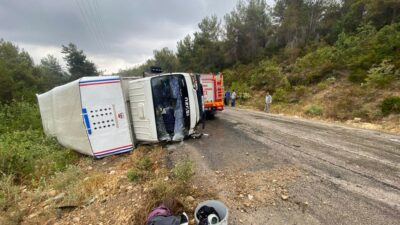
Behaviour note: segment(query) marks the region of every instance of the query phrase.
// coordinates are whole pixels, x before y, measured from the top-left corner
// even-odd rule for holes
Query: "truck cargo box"
[[[84,77],[53,89],[43,94],[37,95],[44,131],[49,136],[55,137],[61,145],[72,149],[84,154],[100,158],[108,155],[130,151],[133,149],[134,145],[129,124],[127,110],[121,86],[121,79],[117,76],[104,76],[102,77]]]

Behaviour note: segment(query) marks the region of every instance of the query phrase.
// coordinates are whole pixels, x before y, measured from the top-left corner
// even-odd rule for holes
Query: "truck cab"
[[[134,138],[138,141],[150,142],[167,141],[181,141],[185,137],[194,133],[197,125],[201,119],[203,107],[202,104],[202,97],[199,93],[198,75],[186,73],[168,73],[129,81],[129,102],[133,127]]]

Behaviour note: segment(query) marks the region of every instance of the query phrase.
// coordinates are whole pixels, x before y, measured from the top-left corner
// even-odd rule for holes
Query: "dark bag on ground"
[[[147,223],[147,225],[180,225],[181,219],[181,217],[179,216],[158,216],[151,218]]]

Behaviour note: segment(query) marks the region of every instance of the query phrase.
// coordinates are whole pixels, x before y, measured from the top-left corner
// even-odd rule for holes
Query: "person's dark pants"
[[[235,107],[235,99],[232,99],[231,102],[231,106],[234,107]]]

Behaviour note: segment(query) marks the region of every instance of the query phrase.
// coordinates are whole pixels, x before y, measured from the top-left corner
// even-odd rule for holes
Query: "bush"
[[[190,180],[194,173],[193,163],[191,161],[187,160],[184,161],[179,163],[177,163],[173,169],[173,173],[176,178],[181,181],[185,183],[188,183],[189,179]]]
[[[282,69],[276,62],[269,60],[265,60],[260,62],[258,66],[253,70],[250,72],[252,73],[251,78],[251,85],[257,88],[262,88],[270,90],[274,90],[281,84],[284,77],[282,70]]]
[[[334,84],[336,82],[336,78],[332,76],[332,77],[327,78],[326,81],[331,84]]]
[[[232,84],[230,90],[232,93],[233,89],[237,94],[237,98],[245,100],[251,97],[250,93],[250,89],[246,83],[242,82],[232,82]]]
[[[305,112],[307,115],[314,116],[321,116],[323,114],[323,110],[320,106],[314,105],[312,105],[308,107]]]
[[[40,180],[42,176],[46,176],[54,174],[55,172],[64,170],[68,164],[75,162],[77,159],[77,154],[58,145],[54,140],[44,137],[44,136],[41,130],[28,130],[26,131],[18,131],[10,132],[0,135],[0,172],[9,175],[14,174],[18,182],[29,181],[36,181]]]
[[[141,158],[137,163],[137,168],[141,170],[146,170],[146,171],[151,169],[152,165],[153,164],[151,159],[149,158],[151,157],[145,156]]]
[[[399,114],[400,112],[400,97],[389,97],[383,100],[381,107],[381,110],[384,115],[388,115],[392,113]]]
[[[363,71],[364,73],[357,72],[353,75],[353,79],[357,77],[362,78],[362,75],[370,69],[372,65],[380,63],[385,59],[395,61],[399,59],[398,49],[400,48],[400,31],[399,33],[400,23],[394,23],[384,27],[378,31],[370,23],[359,28],[355,34],[347,34],[343,33],[339,35],[338,40],[334,46],[339,50],[341,56],[338,58],[338,62],[352,71]]]
[[[352,71],[351,72],[348,77],[348,80],[354,83],[360,83],[364,82],[367,76],[367,72],[365,70],[361,69],[357,69]]]
[[[323,78],[328,76],[328,75],[332,74],[333,70],[338,67],[336,60],[338,56],[337,48],[331,47],[321,47],[314,51],[309,53],[303,57],[297,59],[293,69],[294,75],[291,76],[291,81],[295,84],[307,84],[320,82]]]
[[[68,164],[75,162],[77,159],[77,154],[64,148],[58,144],[55,140],[45,137],[41,128],[41,121],[38,106],[35,104],[24,102],[18,102],[14,101],[7,105],[1,106],[0,113],[0,172],[9,175],[14,175],[17,182],[23,182],[30,181],[33,185],[44,177],[54,174],[55,172],[64,170]]]
[[[296,97],[303,97],[306,93],[306,87],[302,85],[298,85],[300,86],[294,86],[294,90]]]
[[[135,169],[130,169],[127,173],[128,180],[131,182],[137,182],[141,180],[142,175],[139,170]]]
[[[368,74],[366,80],[366,84],[367,86],[383,88],[387,86],[394,80],[396,76],[399,72],[395,70],[395,66],[389,62],[385,60],[378,66],[374,67],[372,67],[368,72]]]
[[[318,83],[317,87],[319,91],[320,91],[324,90],[328,88],[328,84],[325,80],[325,82],[322,82]]]
[[[288,98],[288,94],[287,91],[281,88],[278,88],[273,95],[273,101],[278,102],[287,102]]]
[[[39,110],[38,106],[36,104],[25,102],[18,102],[14,101],[9,104],[0,105],[0,133],[10,132],[19,130],[36,129],[41,130],[42,127],[41,122]]]

